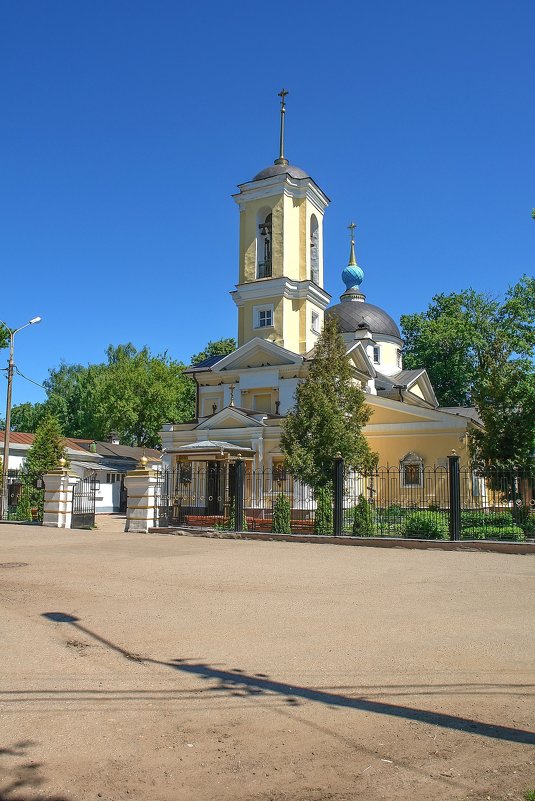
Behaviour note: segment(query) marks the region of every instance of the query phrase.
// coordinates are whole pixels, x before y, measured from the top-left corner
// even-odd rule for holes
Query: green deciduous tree
[[[333,464],[337,453],[341,454],[347,466],[359,469],[369,467],[376,461],[361,430],[371,413],[365,402],[364,393],[356,383],[346,352],[346,347],[335,320],[326,320],[323,331],[318,340],[315,353],[307,377],[297,388],[295,407],[288,415],[283,425],[281,444],[286,457],[286,467],[293,476],[314,489],[331,488],[333,481]]]
[[[45,404],[41,403],[34,404],[27,402],[13,407],[11,411],[11,430],[19,432],[27,432],[31,433],[35,432],[41,420],[46,412]]]
[[[472,405],[475,386],[496,362],[505,362],[517,358],[531,358],[535,337],[534,323],[535,315],[535,279],[525,276],[514,286],[509,289],[503,301],[471,289],[448,295],[436,294],[426,312],[401,316],[404,342],[404,367],[408,369],[426,367],[440,404],[444,406]]]
[[[9,338],[8,329],[2,324],[0,324],[0,349],[6,348],[9,344]]]
[[[94,428],[99,433],[98,440],[106,437],[110,430],[116,431],[125,444],[154,447],[159,443],[159,432],[164,422],[179,422],[191,418],[194,413],[194,385],[184,374],[184,365],[170,358],[166,353],[153,357],[147,347],[138,352],[131,346],[120,346],[116,348],[108,347],[108,366],[98,378],[98,406]]]
[[[525,276],[507,292],[503,300],[470,290],[452,294],[435,296],[427,311],[421,314],[405,315],[401,319],[406,345],[404,363],[405,368],[426,367],[440,404],[446,406],[476,405],[485,427],[485,432],[475,432],[470,441],[474,463],[481,465],[491,463],[503,466],[526,466],[532,463],[534,431],[533,396],[534,373],[532,357],[535,344],[535,279]]]
[[[478,409],[484,425],[484,431],[472,430],[470,437],[470,450],[474,465],[481,468],[491,465],[503,469],[519,468],[526,471],[535,467],[535,373],[532,363],[525,360],[517,360],[503,364],[499,362],[491,367],[474,388],[474,402]]]
[[[44,383],[48,397],[44,404],[23,404],[13,409],[14,430],[34,432],[46,413],[54,415],[68,436],[101,440],[106,439],[110,431],[116,431],[124,444],[154,447],[160,442],[158,434],[164,422],[181,422],[194,416],[194,383],[184,373],[185,365],[174,360],[166,354],[152,355],[147,346],[139,351],[131,344],[108,347],[106,362],[86,366],[62,364],[59,368],[51,369]]]
[[[196,365],[208,358],[212,356],[219,355],[225,356],[236,350],[236,342],[234,338],[223,338],[216,341],[209,341],[207,345],[203,350],[196,354],[192,355],[191,360],[191,365]]]

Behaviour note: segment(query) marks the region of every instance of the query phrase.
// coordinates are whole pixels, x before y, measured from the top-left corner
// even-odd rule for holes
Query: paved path
[[[0,799],[187,801],[342,801],[387,799],[449,801],[521,799],[524,789],[535,788],[534,665],[535,559],[530,556],[390,550],[127,534],[116,531],[69,532],[33,527],[0,526],[0,640],[3,652],[0,673]]]

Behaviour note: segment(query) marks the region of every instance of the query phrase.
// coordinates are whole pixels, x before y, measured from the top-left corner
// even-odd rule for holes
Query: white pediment
[[[428,375],[424,368],[419,375],[407,385],[407,391],[417,397],[421,398],[436,407],[438,407],[438,402],[435,393]]]
[[[233,371],[242,369],[266,367],[300,365],[303,361],[303,357],[269,341],[256,337],[251,340],[218,362],[212,369],[213,373]]]
[[[216,430],[236,428],[257,428],[265,424],[261,421],[264,416],[261,412],[253,417],[237,408],[229,406],[217,413],[204,420],[196,428],[196,430]]]
[[[367,354],[365,348],[361,342],[358,342],[348,349],[347,354],[356,369],[360,372],[372,378],[376,376],[376,371]]]

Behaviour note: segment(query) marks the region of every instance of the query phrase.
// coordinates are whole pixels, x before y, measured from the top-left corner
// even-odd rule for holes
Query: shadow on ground
[[[249,674],[238,668],[224,670],[204,663],[178,658],[167,661],[157,660],[131,653],[82,625],[79,618],[62,612],[47,612],[43,617],[56,623],[68,624],[129,660],[166,667],[182,672],[195,675],[204,680],[217,683],[209,689],[215,692],[236,697],[252,698],[269,694],[281,697],[288,706],[297,706],[305,701],[323,704],[333,708],[346,708],[419,722],[443,728],[510,742],[535,745],[535,733],[527,730],[480,721],[474,719],[361,697],[353,697],[335,692],[277,681],[264,674]]]
[[[42,794],[41,789],[45,781],[41,771],[43,767],[42,763],[33,761],[30,757],[30,749],[38,743],[31,741],[21,741],[10,746],[0,747],[0,801],[70,801],[64,796]],[[10,762],[9,757],[17,761],[12,765],[6,764],[6,759]]]

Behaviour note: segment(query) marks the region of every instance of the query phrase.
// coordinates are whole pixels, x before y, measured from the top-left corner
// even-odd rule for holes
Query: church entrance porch
[[[235,474],[235,466],[238,459],[251,463],[255,453],[249,448],[225,442],[201,441],[177,448],[174,463],[162,473],[157,499],[159,525],[228,526],[232,523],[236,487]]]

